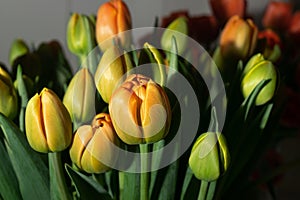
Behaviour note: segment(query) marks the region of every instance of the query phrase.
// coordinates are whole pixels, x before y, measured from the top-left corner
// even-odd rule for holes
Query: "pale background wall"
[[[65,39],[66,25],[71,12],[78,12],[86,14],[95,14],[100,4],[106,1],[104,0],[27,0],[0,0],[0,61],[8,65],[8,54],[11,43],[16,38],[23,38],[27,43],[38,44],[43,41],[48,41],[55,38],[59,40],[64,45],[65,51],[73,66],[76,62],[74,62],[75,57],[69,53],[65,45]],[[175,10],[184,9],[188,9],[191,14],[209,14],[211,11],[207,0],[124,0],[127,4],[131,12],[133,20],[133,27],[139,27],[152,26],[154,22],[155,16],[163,16]],[[268,0],[252,0],[248,2],[250,12],[261,12],[261,11]]]

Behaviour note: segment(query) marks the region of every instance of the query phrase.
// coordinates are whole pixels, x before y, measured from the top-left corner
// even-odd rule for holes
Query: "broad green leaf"
[[[6,147],[13,167],[18,179],[20,189],[23,199],[27,200],[37,199],[41,199],[45,200],[50,199],[49,184],[48,170],[41,158],[41,156],[30,147],[24,135],[13,122],[8,119],[2,114],[0,112],[0,125],[3,131],[6,141]]]
[[[97,199],[106,200],[110,200],[112,199],[108,192],[99,184],[93,179],[75,170],[67,164],[66,163],[65,168],[68,174],[74,183],[78,196],[83,200]]]
[[[123,175],[123,191],[121,195],[121,200],[139,200],[140,198],[140,175],[136,173],[130,173],[124,172]]]
[[[15,200],[22,199],[19,189],[18,181],[10,160],[2,141],[0,141],[0,156],[2,164],[0,164],[0,175],[1,179],[0,184],[0,195],[3,199],[8,200]]]

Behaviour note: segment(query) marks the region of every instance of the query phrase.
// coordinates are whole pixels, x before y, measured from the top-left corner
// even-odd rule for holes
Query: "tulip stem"
[[[140,144],[139,147],[140,147],[141,163],[141,169],[140,186],[140,200],[148,200],[149,198],[149,180],[148,163],[148,159],[147,155],[148,151],[148,144]]]
[[[50,188],[51,200],[67,200],[71,199],[70,193],[69,192],[65,181],[65,177],[62,164],[61,157],[61,152],[55,152],[53,153],[48,153],[49,162],[50,182]]]
[[[213,199],[216,187],[217,181],[212,181],[214,182],[210,182],[207,194],[206,200],[212,200]]]
[[[205,200],[206,198],[207,193],[208,183],[207,181],[202,180],[200,186],[200,188],[198,196],[198,200]]]

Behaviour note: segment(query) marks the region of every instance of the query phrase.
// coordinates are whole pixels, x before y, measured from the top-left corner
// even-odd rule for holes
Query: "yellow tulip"
[[[45,153],[52,152],[57,152],[61,151],[65,149],[70,145],[72,138],[72,125],[70,116],[67,110],[57,95],[50,89],[44,88],[41,93],[33,96],[28,102],[25,114],[25,123],[26,133],[27,139],[31,147],[36,151]]]
[[[118,145],[117,136],[112,125],[111,120],[109,115],[105,113],[100,113],[94,117],[92,125],[84,125],[79,127],[76,132],[74,138],[73,143],[70,149],[70,156],[73,163],[79,168],[89,173],[101,173],[106,171],[110,169],[110,165],[113,165],[116,160],[118,155],[114,149],[114,145]]]
[[[154,143],[164,138],[168,132],[171,120],[171,113],[170,104],[167,96],[162,87],[147,77],[139,74],[132,74],[125,81],[113,94],[109,103],[109,111],[116,131],[120,139],[129,144]]]

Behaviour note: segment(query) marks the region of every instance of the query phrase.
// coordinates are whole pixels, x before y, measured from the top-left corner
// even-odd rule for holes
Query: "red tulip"
[[[298,12],[295,12],[291,20],[288,31],[289,37],[292,41],[293,42],[297,44],[300,44],[300,11],[296,11]]]
[[[271,1],[267,6],[262,21],[263,26],[267,28],[276,29],[274,30],[284,31],[288,28],[292,15],[292,7],[290,3],[284,2],[279,2]]]
[[[217,19],[218,19],[219,23],[223,25],[229,18],[235,15],[237,15],[242,18],[245,16],[246,4],[247,6],[246,0],[210,0],[210,5],[212,9],[213,13]]]

